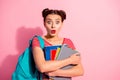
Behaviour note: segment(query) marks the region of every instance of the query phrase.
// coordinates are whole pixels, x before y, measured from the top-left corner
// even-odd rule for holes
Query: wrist
[[[68,64],[72,64],[72,61],[70,57],[68,59],[67,57],[67,62]]]
[[[58,76],[58,70],[54,71],[53,71],[49,73],[49,77],[53,77]]]

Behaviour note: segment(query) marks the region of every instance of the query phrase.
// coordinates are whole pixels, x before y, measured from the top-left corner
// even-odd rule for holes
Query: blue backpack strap
[[[37,36],[38,39],[41,47],[43,49],[45,44],[43,38],[41,36]]]

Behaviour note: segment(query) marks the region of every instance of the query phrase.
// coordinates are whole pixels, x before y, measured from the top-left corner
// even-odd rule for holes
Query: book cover
[[[51,60],[54,60],[55,58],[57,49],[53,50],[50,51],[51,55]]]
[[[44,51],[45,59],[47,60],[51,60],[51,58],[54,59],[56,55],[56,52],[57,48],[61,48],[61,45],[57,45],[53,46],[48,46],[44,47]]]
[[[79,52],[70,48],[66,45],[64,45],[62,46],[57,58],[55,59],[57,60],[61,60],[69,57],[73,54]],[[53,80],[72,80],[71,77],[61,77],[57,76],[59,77],[52,77]],[[68,65],[62,68],[60,69],[68,69],[74,66],[72,65]]]
[[[46,60],[54,60],[56,56],[56,53],[59,51],[56,49],[61,48],[61,45],[56,45],[54,46],[45,46],[43,50],[44,50],[44,55]],[[49,76],[43,73],[42,76],[42,78],[48,80],[49,78]]]
[[[56,51],[55,59],[57,59],[58,56],[61,48],[58,47]]]

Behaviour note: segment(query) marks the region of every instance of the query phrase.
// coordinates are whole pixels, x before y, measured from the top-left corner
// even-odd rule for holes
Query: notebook
[[[61,48],[61,45],[57,45],[53,46],[48,46],[44,47],[44,51],[45,59],[48,60],[54,60],[56,55],[57,49],[57,48]]]
[[[56,60],[59,54],[61,48],[58,47],[56,51],[56,54],[54,59]]]
[[[54,60],[57,54],[58,54],[60,48],[61,48],[61,45],[55,45],[55,46],[45,46],[43,50],[44,50],[44,55],[46,60]],[[49,79],[49,76],[43,73],[42,75],[42,78]],[[58,48],[59,48],[59,49]],[[58,49],[58,50],[57,50]],[[57,53],[57,54],[56,53]]]
[[[53,60],[55,59],[57,49],[53,50],[50,51],[51,55],[50,53],[50,59]]]
[[[61,49],[58,56],[57,56],[56,60],[60,60],[65,59],[72,55],[73,54],[79,52],[70,48],[66,45],[63,45],[61,48]],[[54,80],[71,80],[71,77],[50,77]],[[62,68],[60,69],[68,69],[74,66],[72,65],[68,65]]]

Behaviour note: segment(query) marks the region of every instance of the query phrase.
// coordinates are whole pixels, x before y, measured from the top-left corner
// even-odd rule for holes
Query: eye
[[[56,21],[56,24],[59,24],[60,22],[61,21]]]
[[[47,21],[47,24],[51,24],[51,21]]]

